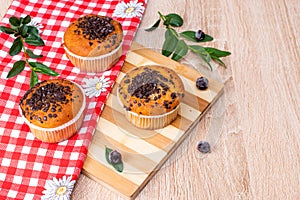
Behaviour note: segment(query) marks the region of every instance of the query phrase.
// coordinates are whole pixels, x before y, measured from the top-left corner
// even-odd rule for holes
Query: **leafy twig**
[[[30,83],[30,87],[34,86],[38,82],[38,78],[37,73],[45,74],[52,76],[58,76],[59,74],[51,69],[47,66],[39,62],[29,62],[29,57],[34,59],[44,57],[41,55],[37,55],[33,53],[33,51],[25,47],[25,43],[32,46],[43,46],[45,45],[39,34],[39,30],[35,27],[28,24],[31,22],[31,18],[28,14],[25,18],[20,17],[20,18],[13,16],[9,18],[10,27],[0,26],[0,31],[10,35],[14,35],[15,38],[11,47],[10,48],[9,53],[12,57],[16,55],[23,51],[24,59],[22,60],[16,61],[13,65],[12,69],[8,73],[7,78],[13,77],[21,73],[24,69],[27,64],[31,70]]]
[[[148,31],[152,31],[156,29],[159,25],[162,20],[166,28],[165,38],[162,49],[162,54],[168,57],[171,56],[172,59],[177,61],[184,57],[188,53],[188,49],[189,50],[199,56],[203,60],[205,61],[212,71],[212,67],[210,63],[212,59],[213,60],[225,67],[226,67],[224,63],[220,58],[225,57],[230,55],[231,53],[227,51],[223,51],[215,48],[209,47],[204,47],[200,45],[188,45],[184,39],[197,43],[213,41],[213,37],[199,30],[197,32],[190,30],[182,32],[178,34],[174,28],[183,26],[183,21],[182,17],[177,14],[172,13],[165,15],[158,11],[159,16],[160,18],[156,21],[152,27],[145,30]]]

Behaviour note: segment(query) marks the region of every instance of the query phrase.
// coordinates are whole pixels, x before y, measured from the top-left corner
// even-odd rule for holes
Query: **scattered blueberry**
[[[115,151],[111,151],[109,155],[109,160],[111,164],[117,164],[122,162],[122,157],[120,153],[118,151],[114,150]]]
[[[197,41],[200,41],[204,39],[205,37],[205,33],[201,30],[197,30],[199,31],[195,32],[195,37]]]
[[[208,142],[204,141],[200,141],[197,146],[197,149],[202,153],[210,153],[211,152],[210,148],[210,144]]]
[[[198,79],[197,77],[196,83],[196,87],[201,90],[204,90],[208,88],[208,79],[204,77],[199,77]]]

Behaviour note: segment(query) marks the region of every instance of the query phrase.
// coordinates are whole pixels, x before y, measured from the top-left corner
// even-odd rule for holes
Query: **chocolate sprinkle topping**
[[[94,15],[92,16],[85,16],[78,19],[78,24],[76,25],[78,28],[75,33],[77,32],[79,34],[83,34],[86,39],[91,40],[98,40],[98,42],[99,42],[103,41],[106,37],[108,35],[115,30],[115,29],[112,23],[112,18],[108,17],[102,17]],[[90,42],[89,44],[91,47],[93,43]]]
[[[145,68],[145,71],[144,71],[133,78],[132,82],[128,87],[128,93],[139,98],[148,99],[150,95],[155,94],[159,94],[160,90],[161,90],[158,86],[162,87],[164,91],[166,91],[170,88],[167,84],[168,79],[166,78],[157,71],[149,68]],[[157,99],[156,95],[155,97],[155,101]],[[127,80],[123,81],[125,82],[126,81],[127,83]]]
[[[36,111],[41,110],[44,112],[48,112],[49,110],[52,112],[56,112],[58,109],[60,113],[61,111],[62,113],[62,104],[66,104],[69,102],[68,97],[69,99],[72,95],[72,91],[70,87],[69,86],[65,86],[51,82],[40,87],[35,90],[31,97],[27,99],[27,97],[29,94],[30,90],[25,94],[21,101],[22,104],[25,104],[29,106],[31,111]],[[48,118],[56,118],[57,114],[53,113],[49,113],[48,116],[39,117],[33,114],[33,112],[29,112],[30,117],[31,121],[32,119],[36,119],[42,123],[48,120]],[[42,82],[35,85],[38,87]]]

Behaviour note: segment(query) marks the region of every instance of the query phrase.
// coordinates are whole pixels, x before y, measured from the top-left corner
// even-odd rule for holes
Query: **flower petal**
[[[142,3],[137,1],[138,0],[133,0],[135,1],[131,1],[127,3],[126,3],[123,1],[119,3],[116,7],[114,11],[113,16],[125,18],[126,17],[130,17],[128,18],[139,16],[137,17],[141,17],[143,12],[144,12],[145,8]],[[126,12],[128,8],[133,8],[131,12]]]

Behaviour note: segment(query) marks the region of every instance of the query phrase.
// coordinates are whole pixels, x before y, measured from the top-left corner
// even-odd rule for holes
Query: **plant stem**
[[[167,27],[175,37],[179,40],[178,34],[177,33],[174,29]]]
[[[165,22],[166,20],[165,16],[159,11],[158,12],[158,13],[161,19]]]
[[[28,57],[27,58],[28,55],[26,51],[26,50],[24,43],[23,39],[24,41],[24,39],[21,35],[20,38],[21,36],[22,48],[25,59],[26,64],[33,70],[34,70],[32,66],[29,64]]]

